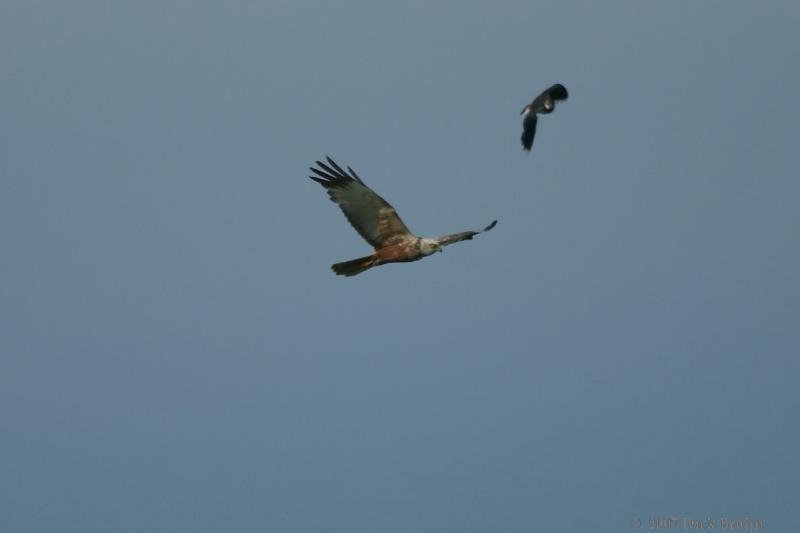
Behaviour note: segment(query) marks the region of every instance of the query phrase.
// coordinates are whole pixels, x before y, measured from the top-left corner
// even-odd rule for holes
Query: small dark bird
[[[536,97],[533,101],[522,110],[523,120],[523,132],[521,136],[521,142],[525,151],[530,151],[533,143],[537,124],[537,114],[548,114],[553,112],[556,101],[566,100],[568,97],[567,89],[561,84],[554,84]]]

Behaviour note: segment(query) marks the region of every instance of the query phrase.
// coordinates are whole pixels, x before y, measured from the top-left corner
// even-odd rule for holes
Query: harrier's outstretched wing
[[[480,231],[469,231],[441,236],[435,239],[441,247],[465,240],[471,240],[476,235],[490,230],[497,224],[497,219]]]
[[[308,176],[325,187],[332,201],[339,205],[348,221],[368,243],[377,249],[386,246],[402,242],[415,237],[410,232],[391,205],[368,187],[363,182],[351,168],[347,167],[348,173],[344,172],[331,158],[327,157],[328,164],[317,161],[318,168],[309,168],[317,176]]]

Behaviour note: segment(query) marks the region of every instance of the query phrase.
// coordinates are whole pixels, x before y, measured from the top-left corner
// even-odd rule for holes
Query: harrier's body
[[[566,100],[568,96],[568,92],[564,86],[560,84],[554,84],[536,97],[530,104],[525,107],[521,113],[523,116],[523,132],[521,136],[521,140],[524,150],[529,151],[531,150],[535,136],[538,119],[538,114],[547,114],[552,113],[555,108],[556,101]]]
[[[391,205],[364,184],[355,172],[349,166],[347,174],[328,156],[328,164],[317,161],[318,168],[309,168],[316,176],[309,177],[325,187],[332,201],[338,204],[351,224],[366,241],[374,247],[375,252],[368,256],[332,265],[334,272],[339,275],[353,276],[373,267],[388,263],[416,261],[439,251],[445,246],[463,240],[470,240],[481,231],[469,231],[432,238],[420,238],[410,232]],[[488,231],[497,223],[494,221],[482,231]]]
[[[423,252],[420,237],[413,240],[409,240],[399,244],[389,245],[382,248],[377,248],[374,254],[373,266],[393,262],[411,262],[421,259],[432,252],[427,253]]]

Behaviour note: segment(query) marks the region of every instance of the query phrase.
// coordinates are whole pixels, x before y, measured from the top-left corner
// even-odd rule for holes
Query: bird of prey
[[[436,252],[441,252],[443,247],[464,240],[470,240],[479,233],[491,230],[496,224],[496,220],[480,231],[468,231],[431,238],[420,238],[411,233],[391,205],[367,186],[348,165],[346,173],[328,156],[326,164],[317,160],[317,168],[309,167],[315,175],[309,177],[323,186],[327,191],[332,201],[340,207],[347,219],[354,228],[375,250],[372,254],[356,259],[334,264],[330,267],[337,275],[354,276],[370,268],[387,263],[417,261]]]
[[[537,124],[537,114],[548,114],[553,112],[556,101],[566,100],[568,97],[567,89],[561,84],[554,84],[536,97],[533,101],[522,110],[523,120],[523,132],[521,136],[521,142],[525,151],[530,151],[533,143]]]

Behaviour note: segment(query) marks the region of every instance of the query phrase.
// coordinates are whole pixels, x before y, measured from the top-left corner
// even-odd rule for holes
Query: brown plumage
[[[346,172],[328,156],[327,164],[317,160],[317,168],[309,168],[316,175],[308,177],[325,187],[332,201],[339,205],[347,219],[354,228],[376,250],[371,255],[331,265],[336,275],[353,276],[373,267],[388,263],[416,261],[437,251],[441,251],[444,246],[464,240],[471,240],[475,235],[493,228],[497,221],[493,222],[481,231],[469,231],[432,238],[420,238],[410,232],[392,206],[367,186],[349,166]]]

